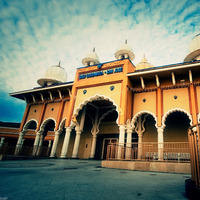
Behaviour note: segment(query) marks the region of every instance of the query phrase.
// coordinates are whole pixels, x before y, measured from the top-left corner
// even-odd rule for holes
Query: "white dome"
[[[130,47],[127,43],[127,39],[125,43],[126,44],[121,45],[119,49],[116,51],[115,55],[116,59],[129,58],[131,60],[133,60],[135,57],[134,53],[132,51],[131,45]]]
[[[148,62],[145,56],[145,54],[140,63],[136,64],[136,70],[143,69],[145,69],[155,67],[153,65]]]
[[[60,67],[60,65],[54,65],[56,66],[52,66],[48,68],[44,75],[44,78],[38,79],[38,84],[42,86],[47,85],[51,85],[55,83],[57,83],[66,82],[67,80],[67,75],[64,69],[65,68]]]
[[[199,34],[195,36],[190,43],[189,47],[189,51],[187,56],[185,57],[184,62],[186,62],[200,59],[200,34]]]
[[[85,58],[83,59],[82,60],[82,64],[86,66],[94,65],[99,63],[99,58],[95,51],[95,49],[93,49],[93,52],[87,54]]]

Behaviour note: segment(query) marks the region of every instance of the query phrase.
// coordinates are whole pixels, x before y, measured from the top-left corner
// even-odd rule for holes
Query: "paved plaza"
[[[175,200],[182,199],[187,199],[185,196],[185,179],[189,178],[190,174],[177,174],[163,173],[147,172],[100,168],[101,161],[85,160],[59,159],[39,159],[37,160],[4,161],[0,161],[0,200],[65,200],[104,200],[121,199],[125,200],[132,199],[152,199],[156,200],[165,199]]]

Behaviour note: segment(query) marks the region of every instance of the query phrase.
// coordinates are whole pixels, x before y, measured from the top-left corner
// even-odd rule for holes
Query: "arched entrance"
[[[188,128],[190,127],[190,123],[191,121],[187,115],[187,114],[184,113],[180,111],[175,111],[171,113],[166,117],[165,123],[164,134],[164,142],[188,142],[188,136],[187,131],[188,133]]]
[[[179,160],[177,161],[185,160],[189,160],[190,158],[190,153],[188,139],[188,130],[189,128],[192,124],[192,118],[190,114],[187,111],[179,109],[174,109],[165,114],[163,118],[163,129],[164,127],[163,138],[164,143],[163,150],[163,159],[166,160]]]
[[[118,138],[119,128],[117,124],[118,114],[116,105],[109,99],[102,96],[96,96],[96,97],[84,102],[84,104],[81,104],[81,108],[79,107],[75,112],[74,118],[76,118],[75,135],[74,143],[72,153],[72,158],[97,159],[103,159],[105,154],[106,149],[106,145],[110,142],[117,142]],[[72,131],[72,138],[74,137]],[[70,149],[70,144],[69,147]]]
[[[30,120],[30,121],[26,123],[23,129],[24,133],[24,137],[22,145],[24,146],[23,150],[25,151],[25,149],[32,148],[34,143],[34,140],[28,137],[26,137],[26,133],[28,132],[30,134],[35,134],[35,133],[37,126],[37,121],[35,120]]]
[[[44,138],[48,135],[53,135],[56,123],[54,119],[50,118],[47,118],[42,124],[39,131],[36,135],[36,136],[34,144],[34,154],[38,156],[49,156],[51,149],[50,141]]]
[[[31,135],[32,134],[34,135],[38,124],[36,120],[35,119],[31,119],[24,125],[23,129],[20,133],[19,136],[15,150],[15,155],[17,155],[30,156],[32,151],[34,140],[27,134]],[[27,133],[28,131],[28,134]]]
[[[156,116],[152,113],[147,111],[141,111],[134,116],[132,120],[132,126],[134,127],[133,131],[132,140],[133,144],[132,147],[134,150],[138,152],[133,152],[133,156],[132,154],[133,159],[143,159],[156,157],[154,159],[157,157],[158,148],[156,142],[157,144],[158,139],[157,130],[157,120]]]

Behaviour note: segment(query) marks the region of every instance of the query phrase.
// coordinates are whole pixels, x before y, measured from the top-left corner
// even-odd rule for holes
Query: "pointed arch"
[[[56,128],[56,120],[55,119],[50,117],[51,118],[48,118],[44,121],[42,123],[40,127],[40,128],[39,132],[43,132],[45,127],[48,122],[52,120],[52,122],[53,120]],[[55,127],[54,130],[55,132]]]
[[[28,130],[28,128],[32,122],[35,122],[36,124],[36,129],[38,125],[38,123],[36,119],[31,119],[27,122],[26,123],[23,128],[22,132],[26,133]]]
[[[176,108],[172,109],[165,113],[163,117],[162,118],[162,128],[164,129],[166,126],[165,122],[166,122],[167,117],[172,113],[177,112],[181,112],[187,115],[190,121],[190,126],[194,125],[193,124],[192,118],[191,114],[187,111],[183,109],[179,108]]]
[[[151,115],[154,119],[156,123],[155,122],[155,127],[158,128],[157,118],[155,114],[150,111],[144,110],[142,111],[141,111],[134,115],[134,116],[131,121],[132,127],[135,127],[135,125],[134,125],[138,117],[143,114],[147,114]]]
[[[117,105],[111,98],[104,95],[101,95],[97,93],[95,96],[91,96],[90,98],[86,99],[80,104],[79,105],[74,112],[74,116],[77,117],[79,113],[79,111],[83,109],[83,106],[87,105],[88,103],[93,101],[96,100],[106,100],[110,102],[112,102],[115,107],[116,112],[117,110],[118,116],[118,117],[116,121],[118,125],[119,114],[119,110]]]

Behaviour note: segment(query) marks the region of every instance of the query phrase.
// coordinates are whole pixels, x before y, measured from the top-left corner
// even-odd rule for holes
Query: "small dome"
[[[127,43],[127,39],[125,42],[125,44],[121,45],[119,49],[117,50],[115,54],[115,58],[118,59],[128,58],[132,61],[135,57],[134,53],[132,51],[131,45],[130,47]]]
[[[192,61],[196,60],[200,60],[200,34],[199,34],[195,36],[190,43],[189,47],[189,51],[187,56],[185,57],[184,62]]]
[[[136,70],[150,68],[155,67],[153,65],[148,62],[145,56],[145,54],[140,63],[136,64]]]
[[[82,64],[86,66],[89,66],[94,65],[99,63],[99,58],[95,51],[95,47],[93,50],[93,52],[87,54],[85,58],[83,59],[82,60]]]
[[[51,85],[57,83],[66,82],[67,80],[67,75],[64,69],[60,66],[60,62],[59,65],[52,66],[48,68],[44,75],[44,78],[38,79],[38,81],[37,81],[40,86]]]

